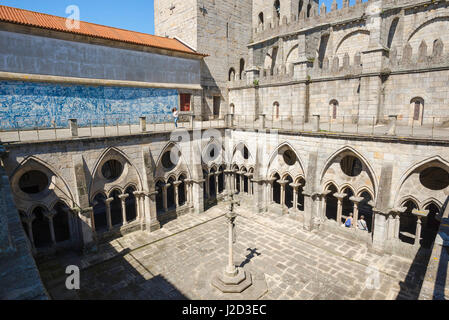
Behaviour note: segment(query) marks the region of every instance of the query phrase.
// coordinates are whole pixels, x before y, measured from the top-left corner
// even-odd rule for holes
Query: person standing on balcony
[[[174,119],[175,126],[177,129],[178,125],[177,124],[179,116],[178,112],[176,107],[172,109],[172,111]]]

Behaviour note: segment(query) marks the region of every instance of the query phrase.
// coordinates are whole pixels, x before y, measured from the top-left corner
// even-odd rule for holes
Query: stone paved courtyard
[[[356,243],[328,233],[303,231],[301,224],[288,217],[267,214],[255,215],[242,208],[237,209],[238,217],[236,221],[237,240],[234,251],[235,263],[251,272],[256,281],[265,281],[266,289],[255,297],[245,293],[235,296],[222,294],[210,285],[211,276],[226,265],[227,257],[227,230],[224,206],[220,205],[200,215],[189,214],[167,223],[162,229],[150,234],[138,231],[102,245],[98,254],[81,258],[74,255],[66,255],[51,259],[39,259],[38,263],[42,278],[52,298],[59,299],[262,299],[417,299],[420,285],[426,266],[412,265],[412,261],[393,256],[381,256],[374,253],[365,245]],[[76,292],[65,290],[65,267],[68,263],[81,266],[81,289]],[[373,289],[367,288],[365,283],[371,272],[369,266],[379,269],[378,286]]]

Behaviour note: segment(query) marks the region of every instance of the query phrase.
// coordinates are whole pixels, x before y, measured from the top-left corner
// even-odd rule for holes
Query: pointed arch
[[[125,152],[115,147],[107,148],[100,154],[92,172],[92,178],[89,184],[88,192],[91,196],[89,198],[93,199],[92,194],[97,193],[98,190],[112,190],[112,186],[116,186],[123,190],[123,188],[127,183],[133,182],[139,186],[140,190],[143,184],[143,180],[140,172]],[[120,176],[115,180],[110,182],[105,180],[102,174],[100,174],[103,166],[108,160],[116,160],[120,162],[123,168]]]
[[[168,141],[160,153],[155,164],[155,175],[157,175],[157,172],[159,168],[163,167],[161,161],[162,163],[162,158],[166,152],[172,149],[172,148],[176,148],[179,151],[180,155],[180,161],[168,172],[170,172],[181,167],[179,166],[182,165],[186,167],[181,169],[182,170],[187,171],[188,175],[188,177],[192,177],[192,173],[187,161],[186,161],[183,151],[182,153],[182,149],[179,144],[173,141]]]
[[[421,180],[421,173],[430,168],[440,168],[445,171],[449,176],[449,162],[444,159],[440,156],[436,155],[415,163],[402,174],[396,187],[395,192],[396,197],[395,200],[395,204],[398,204],[400,200],[405,197],[410,197],[410,194],[416,194],[418,204],[422,204],[432,198],[437,200],[441,203],[443,203],[447,196],[444,191],[449,190],[449,185],[441,189],[430,189],[424,185],[426,180]],[[445,182],[449,184],[449,181]]]
[[[288,141],[283,141],[285,142],[280,143],[274,150],[269,157],[269,161],[268,163],[267,170],[269,170],[271,165],[275,158],[279,153],[279,150],[284,147],[287,147],[292,150],[295,154],[300,167],[302,172],[304,176],[308,176],[305,170],[304,163],[299,153],[293,145]]]
[[[351,146],[344,146],[331,154],[326,161],[321,171],[320,176],[320,181],[323,182],[324,177],[327,171],[337,156],[342,155],[346,153],[352,154],[359,159],[362,163],[367,169],[367,173],[371,178],[374,189],[373,191],[375,195],[377,195],[378,185],[378,178],[374,169],[371,164],[365,156],[360,152]]]
[[[69,207],[73,207],[76,202],[76,200],[70,186],[66,181],[52,165],[36,156],[28,156],[20,162],[12,172],[9,178],[14,197],[23,201],[24,202],[34,202],[37,200],[23,192],[19,186],[19,181],[24,173],[35,170],[40,171],[47,175],[48,180],[48,184],[45,190],[40,193],[40,200],[47,208],[55,198],[61,199],[60,200],[70,204]]]

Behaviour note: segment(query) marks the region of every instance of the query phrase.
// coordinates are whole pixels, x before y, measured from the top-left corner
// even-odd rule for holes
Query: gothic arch
[[[90,199],[93,199],[92,195],[97,193],[98,190],[103,190],[107,195],[114,187],[124,191],[123,187],[131,182],[139,186],[141,190],[142,184],[142,179],[138,169],[137,168],[125,153],[116,147],[110,147],[103,151],[103,152],[99,157],[93,170],[92,177],[89,186]],[[104,164],[111,160],[115,160],[121,163],[122,169],[120,176],[113,181],[110,181],[105,178],[101,172]]]
[[[442,169],[449,173],[449,162],[437,155],[417,162],[402,174],[396,189],[395,196],[396,194],[395,204],[399,206],[401,199],[413,196],[416,198],[418,205],[425,203],[433,199],[441,203],[448,197],[445,191],[449,191],[449,186],[440,190],[432,190],[423,185],[420,178],[422,172],[426,169],[437,167]]]
[[[350,179],[354,190],[365,188],[369,189],[372,194],[376,195],[378,188],[378,179],[373,168],[368,160],[357,150],[350,146],[345,146],[331,154],[326,161],[320,174],[320,180],[321,184],[326,183],[329,181],[334,181],[337,187],[342,185]],[[361,162],[362,166],[360,173],[357,176],[349,177],[342,172],[340,161],[347,156],[352,156],[356,158]],[[366,179],[369,179],[371,185],[366,185]],[[332,172],[330,171],[332,165]],[[377,197],[373,197],[374,200]]]
[[[41,203],[42,206],[49,208],[53,202],[59,200],[69,204],[69,207],[73,207],[76,202],[69,185],[53,166],[38,157],[33,156],[29,156],[22,161],[13,171],[9,178],[13,195],[17,203],[21,203],[21,207],[26,211],[35,203]],[[25,193],[19,186],[19,181],[24,174],[33,171],[38,171],[43,173],[47,179],[47,186],[41,192],[34,194]]]
[[[304,169],[304,163],[299,153],[290,142],[286,141],[284,141],[277,146],[271,154],[269,158],[269,160],[267,168],[267,173],[272,169],[272,165],[275,159],[278,155],[280,155],[279,151],[283,149],[287,149],[287,148],[294,152],[295,156],[296,154],[296,159],[299,165],[299,172],[295,173],[294,174],[293,176],[301,175],[306,177],[306,173]]]
[[[189,178],[192,176],[191,171],[185,158],[181,148],[177,142],[169,141],[164,147],[160,153],[156,162],[154,174],[156,178],[164,177],[164,180],[167,181],[169,176],[172,172],[178,172],[183,171],[187,172]],[[172,168],[168,170],[163,168],[162,162],[162,158],[166,152],[172,150],[170,149],[175,148],[180,153],[180,157],[178,163]]]

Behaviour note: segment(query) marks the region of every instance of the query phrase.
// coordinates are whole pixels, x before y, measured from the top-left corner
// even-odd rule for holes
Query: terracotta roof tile
[[[194,51],[179,41],[175,39],[168,38],[137,32],[80,21],[80,29],[69,29],[66,25],[66,18],[42,13],[25,10],[17,8],[0,5],[0,21],[59,31],[118,41],[158,48],[204,56],[207,56]]]

